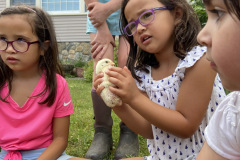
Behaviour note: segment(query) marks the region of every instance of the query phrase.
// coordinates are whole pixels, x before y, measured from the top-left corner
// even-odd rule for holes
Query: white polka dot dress
[[[154,139],[148,139],[147,143],[150,154],[150,156],[144,158],[150,160],[190,160],[195,159],[201,148],[205,139],[204,138],[204,131],[213,113],[218,105],[224,98],[226,96],[219,77],[216,76],[212,94],[211,98],[207,112],[198,129],[190,138],[184,139],[178,137],[174,135],[168,133],[152,125],[153,135]],[[151,74],[151,67],[148,66],[147,68],[150,72],[148,73],[137,71],[137,75],[141,77],[142,83],[137,83],[139,89],[147,93],[148,97],[154,102],[163,106],[167,108],[175,110],[177,101],[178,94],[181,84],[184,79],[185,70],[190,67],[194,65],[203,55],[206,49],[198,46],[188,53],[186,57],[182,60],[180,60],[177,67],[172,75],[161,80],[156,81],[152,79]]]

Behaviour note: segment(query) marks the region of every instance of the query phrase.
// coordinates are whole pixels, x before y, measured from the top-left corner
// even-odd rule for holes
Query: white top
[[[154,139],[148,139],[147,142],[149,151],[151,156],[146,157],[147,160],[169,160],[167,159],[176,160],[186,160],[195,159],[201,148],[203,144],[204,140],[204,130],[209,121],[215,109],[218,105],[225,97],[225,93],[220,80],[218,76],[216,76],[210,103],[205,117],[203,119],[198,129],[190,138],[184,139],[180,138],[176,136],[166,132],[152,125],[153,135]],[[151,67],[147,67],[150,72],[148,73],[141,71],[137,71],[137,75],[141,77],[142,83],[137,83],[139,89],[147,93],[148,97],[154,102],[163,106],[167,108],[175,110],[176,108],[177,99],[181,84],[184,79],[185,72],[186,68],[192,67],[204,54],[206,48],[200,47],[195,47],[192,51],[188,52],[186,57],[183,60],[179,60],[178,65],[173,74],[161,80],[154,81],[151,75]]]
[[[231,93],[222,101],[217,109],[214,114],[208,126],[205,131],[205,134],[206,140],[209,146],[218,154],[225,158],[233,160],[240,160],[240,92],[236,91]]]

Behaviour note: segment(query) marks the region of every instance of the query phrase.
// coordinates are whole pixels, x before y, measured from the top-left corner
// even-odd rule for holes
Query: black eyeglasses
[[[137,27],[139,23],[144,26],[146,26],[150,24],[154,19],[155,16],[154,11],[159,10],[170,10],[174,8],[172,7],[165,6],[163,7],[159,7],[150,9],[144,12],[140,15],[136,21],[131,21],[133,22],[128,23],[124,29],[125,34],[128,34],[126,35],[131,36],[135,34],[137,30]]]
[[[28,51],[30,45],[32,44],[39,43],[39,41],[28,42],[23,40],[8,41],[3,39],[0,39],[0,51],[6,51],[8,47],[8,46],[10,43],[15,51],[23,53],[24,52]]]

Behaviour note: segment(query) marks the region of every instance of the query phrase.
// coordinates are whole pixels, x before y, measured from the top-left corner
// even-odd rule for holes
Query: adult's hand
[[[87,8],[89,11],[88,15],[89,19],[94,27],[96,27],[96,28],[103,24],[111,13],[110,9],[106,5],[106,4],[98,2],[93,2],[87,5],[89,6]]]
[[[113,37],[108,29],[107,25],[105,22],[102,27],[103,28],[99,28],[99,30],[98,30],[96,35],[94,39],[91,43],[92,47],[91,51],[92,55],[93,59],[94,58],[98,57],[97,58],[101,59],[107,50],[110,45],[112,45],[114,48],[116,45]]]

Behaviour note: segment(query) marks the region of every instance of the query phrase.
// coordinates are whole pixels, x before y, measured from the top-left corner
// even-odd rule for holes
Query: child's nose
[[[137,26],[137,32],[139,33],[143,32],[146,28],[146,26],[143,26],[143,25],[139,23]]]
[[[211,35],[209,31],[210,31],[209,28],[208,24],[206,24],[204,28],[200,31],[197,37],[197,41],[202,45],[207,46],[211,46]]]
[[[16,53],[16,51],[13,46],[12,44],[8,43],[8,45],[6,49],[6,52],[12,53]]]

